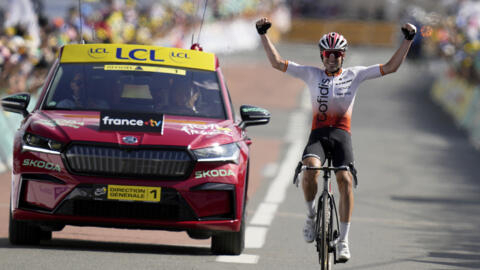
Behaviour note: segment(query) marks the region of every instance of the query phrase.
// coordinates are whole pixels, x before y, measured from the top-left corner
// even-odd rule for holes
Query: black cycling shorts
[[[303,153],[302,160],[308,157],[315,157],[321,160],[322,166],[326,159],[326,154],[331,153],[334,167],[347,166],[351,163],[353,164],[354,160],[352,147],[351,134],[344,130],[337,128],[319,128],[321,129],[312,130],[307,144]]]

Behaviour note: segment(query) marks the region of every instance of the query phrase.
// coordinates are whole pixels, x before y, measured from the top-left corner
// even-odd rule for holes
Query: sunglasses
[[[344,56],[344,52],[343,51],[335,50],[323,50],[322,52],[322,56],[326,58],[330,58],[328,57],[332,54],[334,54],[335,58],[343,57]]]

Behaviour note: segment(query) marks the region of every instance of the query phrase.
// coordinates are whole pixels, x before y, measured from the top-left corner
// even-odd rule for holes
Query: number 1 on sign
[[[161,188],[159,187],[150,187],[148,191],[148,200],[150,201],[154,201],[159,202],[160,200],[161,192]]]

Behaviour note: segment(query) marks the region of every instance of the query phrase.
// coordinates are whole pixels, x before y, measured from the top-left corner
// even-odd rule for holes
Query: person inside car
[[[107,109],[110,107],[106,101],[93,97],[87,95],[86,90],[85,81],[83,73],[76,73],[73,78],[70,82],[69,96],[68,96],[57,103],[56,108],[63,109]]]
[[[170,89],[174,89],[173,85],[174,83],[173,79],[169,78],[171,79],[165,79],[159,80],[157,85],[153,87],[150,88],[150,92],[153,99],[153,110],[157,113],[166,113],[169,106],[169,95]]]
[[[168,94],[169,90],[164,86],[162,84],[162,86],[155,88],[157,89],[152,89],[151,94],[154,101],[153,108],[155,112],[160,113],[164,113],[166,110],[168,106]]]
[[[182,88],[172,89],[170,96],[170,103],[168,107],[167,112],[172,114],[187,115],[197,115],[198,111],[196,107],[196,103],[199,98],[200,92],[195,87],[186,88]]]

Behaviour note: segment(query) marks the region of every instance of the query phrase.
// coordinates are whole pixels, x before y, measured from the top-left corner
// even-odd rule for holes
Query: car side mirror
[[[5,111],[13,112],[22,114],[24,118],[25,117],[29,114],[27,110],[30,100],[30,94],[28,93],[20,93],[12,95],[2,98],[1,103],[2,106]]]
[[[270,119],[271,116],[269,111],[265,109],[262,108],[249,105],[242,105],[240,108],[240,113],[242,121],[240,124],[240,128],[245,128],[249,126],[260,125],[264,125],[268,123],[269,123]]]

